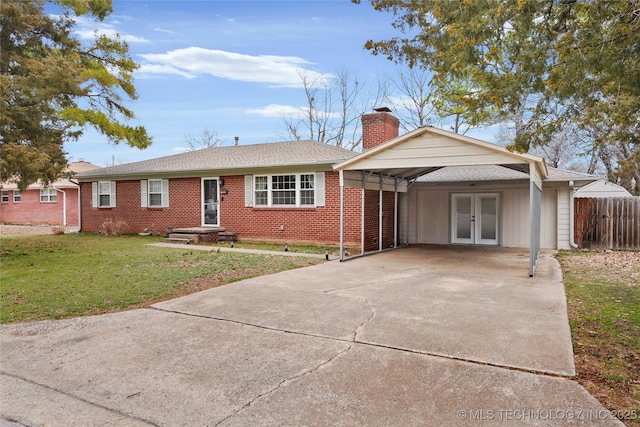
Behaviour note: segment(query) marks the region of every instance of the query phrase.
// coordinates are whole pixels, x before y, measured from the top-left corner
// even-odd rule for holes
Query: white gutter
[[[69,181],[77,186],[78,198],[77,196],[78,202],[78,231],[80,232],[82,228],[81,219],[81,197],[80,184],[79,182],[75,182],[69,178]]]
[[[570,225],[569,223],[570,229],[570,238],[569,243],[572,248],[578,249],[578,246],[575,242],[575,237],[574,224],[575,220],[574,215],[574,182],[572,179],[569,183],[569,201],[570,205],[569,207]]]

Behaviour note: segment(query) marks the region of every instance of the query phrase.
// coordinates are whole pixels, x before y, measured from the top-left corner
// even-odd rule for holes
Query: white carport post
[[[339,170],[340,200],[340,229],[339,233],[340,247],[340,261],[344,261],[344,174],[343,170]]]
[[[542,188],[542,180],[538,172],[534,163],[529,163],[530,187],[530,233],[529,276],[533,277],[536,267],[540,251],[541,216]]]
[[[366,190],[365,192],[366,186],[366,175],[364,169],[362,172],[361,170],[362,176],[361,201],[361,254],[364,255],[365,251],[365,200]]]
[[[378,246],[378,250],[382,252],[383,244],[383,176],[381,173],[379,176],[380,187],[379,190],[379,215]]]
[[[394,176],[394,230],[393,247],[397,249],[398,241],[398,178]]]

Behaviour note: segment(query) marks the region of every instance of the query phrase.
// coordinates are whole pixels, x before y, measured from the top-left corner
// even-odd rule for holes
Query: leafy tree
[[[47,184],[60,177],[67,163],[63,149],[63,142],[78,139],[84,126],[92,126],[114,143],[127,142],[131,147],[145,148],[152,143],[144,127],[127,125],[123,123],[136,117],[125,104],[126,100],[137,98],[131,75],[138,65],[128,56],[128,45],[117,37],[111,38],[98,34],[90,45],[83,45],[73,33],[74,17],[89,14],[102,21],[111,11],[111,0],[60,0],[56,2],[63,13],[58,16],[47,15],[44,0],[7,0],[0,3],[0,92],[1,96],[0,121],[0,174],[2,181],[16,181],[20,189],[24,189],[30,184],[39,180]]]
[[[403,35],[387,40],[377,41],[369,40],[365,45],[372,53],[385,55],[390,59],[425,68],[433,72],[435,82],[441,86],[468,76],[471,87],[478,88],[473,100],[483,107],[492,107],[494,111],[489,120],[495,122],[507,120],[513,124],[515,136],[510,148],[523,152],[546,143],[565,126],[572,125],[600,139],[592,141],[594,147],[611,147],[622,156],[616,159],[616,176],[635,179],[637,192],[640,182],[640,0],[612,0],[590,1],[562,0],[497,0],[475,1],[443,0],[369,0],[377,10],[392,12],[395,18],[392,24]],[[556,105],[562,106],[561,114],[557,114]]]

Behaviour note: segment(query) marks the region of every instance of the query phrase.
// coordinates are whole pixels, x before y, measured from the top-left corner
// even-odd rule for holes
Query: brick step
[[[191,239],[192,243],[197,244],[200,242],[201,235],[197,234],[183,233],[170,233],[167,238],[176,239]]]
[[[183,238],[167,237],[169,238],[164,238],[164,242],[167,243],[187,244],[192,244],[194,243],[193,239],[187,238]]]
[[[235,242],[237,239],[237,233],[233,232],[222,231],[218,233],[218,241],[230,241]]]

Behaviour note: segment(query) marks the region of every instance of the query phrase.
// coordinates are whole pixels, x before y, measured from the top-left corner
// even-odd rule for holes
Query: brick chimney
[[[399,120],[390,113],[391,110],[385,107],[374,109],[375,113],[365,114],[361,117],[362,125],[362,134],[363,152],[375,147],[392,139],[399,135]]]

